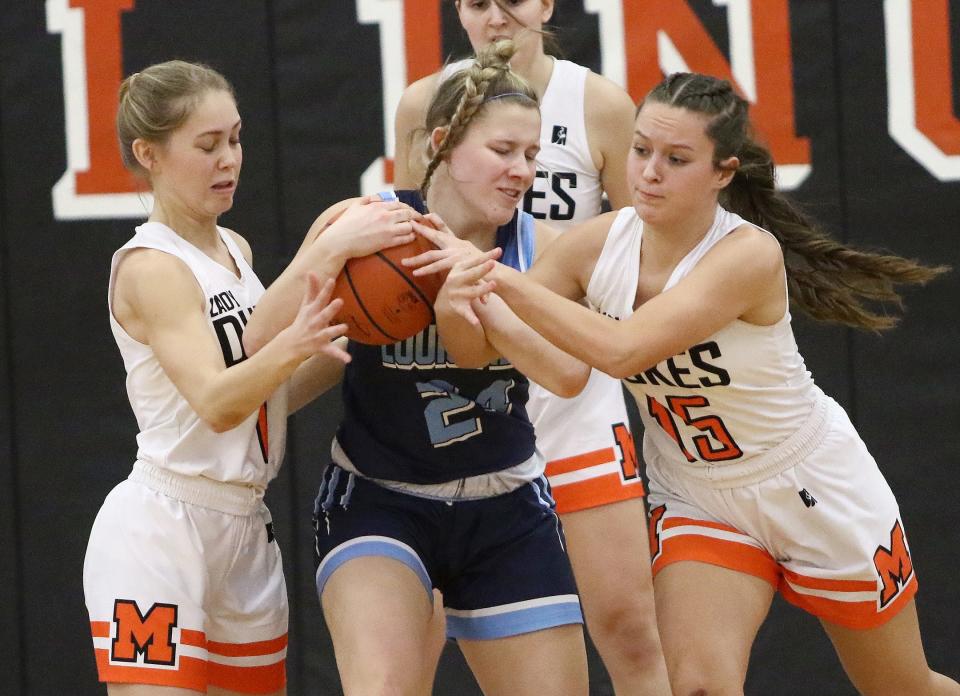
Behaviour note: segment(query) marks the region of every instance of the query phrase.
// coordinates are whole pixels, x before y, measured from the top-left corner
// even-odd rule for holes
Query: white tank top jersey
[[[125,254],[135,248],[153,248],[181,259],[192,271],[206,299],[210,329],[222,350],[225,363],[228,367],[245,359],[240,338],[251,311],[264,292],[264,288],[229,233],[220,228],[220,235],[240,272],[239,278],[163,224],[148,222],[137,227],[135,236],[115,253],[112,261],[108,297],[111,328],[124,362],[128,397],[139,427],[137,459],[161,469],[188,476],[201,476],[218,481],[241,484],[262,490],[277,474],[285,446],[287,407],[287,385],[282,385],[259,411],[253,413],[237,427],[222,433],[215,432],[201,420],[166,375],[150,346],[136,341],[115,320],[112,303],[118,265]]]
[[[603,191],[599,171],[593,161],[590,151],[584,116],[584,89],[589,68],[567,61],[554,59],[554,68],[540,103],[541,119],[540,152],[537,158],[536,180],[524,198],[524,210],[555,229],[562,230],[595,216],[600,212]],[[438,85],[458,71],[470,66],[472,59],[466,59],[446,65],[441,72]]]
[[[644,454],[648,462],[653,455],[700,479],[724,480],[726,471],[742,470],[807,426],[816,417],[825,398],[804,365],[792,331],[789,309],[779,321],[767,327],[736,320],[703,341],[641,373],[624,380],[638,401],[638,408],[645,427]],[[589,300],[601,313],[622,320],[632,315],[638,280],[643,224],[633,208],[624,208],[615,219],[587,288]],[[702,240],[679,262],[664,286],[664,292],[679,283],[718,241],[746,221],[718,206],[714,223]]]

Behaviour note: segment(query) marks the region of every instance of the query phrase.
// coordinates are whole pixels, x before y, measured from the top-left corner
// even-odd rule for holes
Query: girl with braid
[[[563,523],[589,633],[604,663],[616,692],[624,696],[662,696],[670,690],[657,630],[645,526],[644,490],[622,387],[618,380],[594,369],[584,390],[576,398],[562,399],[533,383],[527,409],[536,430],[537,446],[546,457],[546,469]],[[554,0],[455,0],[458,18],[475,52],[499,38],[510,38],[518,45],[510,67],[528,82],[540,98],[541,127],[536,179],[524,196],[523,209],[561,233],[601,213],[603,195],[616,210],[631,203],[625,173],[636,105],[621,87],[579,64],[556,58],[555,36],[544,25],[554,14]],[[424,118],[438,84],[466,63],[459,60],[407,87],[396,113],[395,181],[398,188],[419,183],[427,159],[424,155]]]
[[[771,153],[753,139],[746,102],[724,81],[698,74],[672,74],[650,92],[639,108],[627,170],[634,206],[601,216],[562,236],[525,276],[502,266],[460,263],[446,283],[458,282],[458,312],[473,321],[482,295],[505,301],[520,318],[565,351],[626,382],[645,422],[644,455],[649,476],[650,531],[657,616],[671,683],[675,694],[742,694],[751,646],[777,592],[820,620],[854,686],[864,694],[960,694],[960,685],[927,667],[914,602],[917,582],[896,499],[843,409],[815,385],[794,342],[789,304],[817,319],[875,331],[891,328],[896,318],[875,311],[872,302],[900,304],[897,284],[923,284],[945,271],[896,256],[864,252],[833,241],[775,190]],[[450,262],[429,255],[413,261],[427,273]],[[443,233],[420,231],[444,246]],[[574,301],[587,297],[596,313]]]
[[[443,592],[447,634],[456,639],[484,693],[493,696],[587,695],[587,676],[581,612],[563,536],[526,409],[528,376],[569,397],[584,387],[590,368],[558,350],[515,317],[502,303],[491,302],[480,312],[495,352],[478,359],[446,350],[435,323],[411,339],[384,347],[349,343],[343,390],[345,414],[332,446],[332,463],[324,472],[315,507],[317,585],[345,693],[428,694],[439,651],[432,590]],[[413,220],[426,218],[456,241],[445,254],[456,259],[478,247],[490,266],[502,248],[503,262],[521,271],[528,267],[550,232],[516,207],[533,178],[541,123],[535,93],[506,66],[514,48],[510,41],[495,44],[440,86],[428,113],[431,159],[419,190],[403,190],[337,204],[319,217],[294,260],[260,301],[243,337],[250,352],[289,322],[309,271],[326,278],[339,272],[348,257],[371,252],[356,241],[363,233],[352,220],[356,211],[376,204],[409,230]],[[442,288],[435,306],[438,324],[444,323],[452,300]]]

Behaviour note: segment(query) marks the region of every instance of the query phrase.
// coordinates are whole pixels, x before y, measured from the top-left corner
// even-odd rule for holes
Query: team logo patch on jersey
[[[811,493],[804,488],[799,491],[799,495],[802,501],[807,508],[810,508],[817,504],[817,501]]]
[[[567,135],[567,127],[563,125],[553,125],[551,144],[566,145]]]

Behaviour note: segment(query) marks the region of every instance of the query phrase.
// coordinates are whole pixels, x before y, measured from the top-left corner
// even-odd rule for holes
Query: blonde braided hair
[[[433,153],[420,186],[421,195],[425,198],[434,172],[450,151],[462,141],[470,124],[482,111],[485,104],[494,99],[538,108],[538,99],[531,87],[518,75],[510,70],[508,62],[516,50],[513,41],[503,40],[489,45],[478,53],[472,65],[455,73],[440,85],[428,109],[425,123],[427,138],[437,127],[446,127],[446,133]]]

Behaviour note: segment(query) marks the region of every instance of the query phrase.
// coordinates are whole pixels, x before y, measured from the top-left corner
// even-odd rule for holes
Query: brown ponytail
[[[701,74],[678,73],[671,75],[650,92],[647,99],[712,117],[706,130],[714,145],[715,166],[734,155],[741,162],[732,181],[720,194],[720,205],[775,235],[783,248],[792,305],[817,320],[835,322],[856,328],[878,331],[892,328],[899,319],[870,306],[875,303],[890,304],[902,310],[902,299],[895,286],[902,284],[923,284],[949,270],[948,266],[929,266],[895,255],[860,250],[834,240],[775,187],[775,167],[770,151],[754,139],[746,101],[735,93],[729,82]]]

